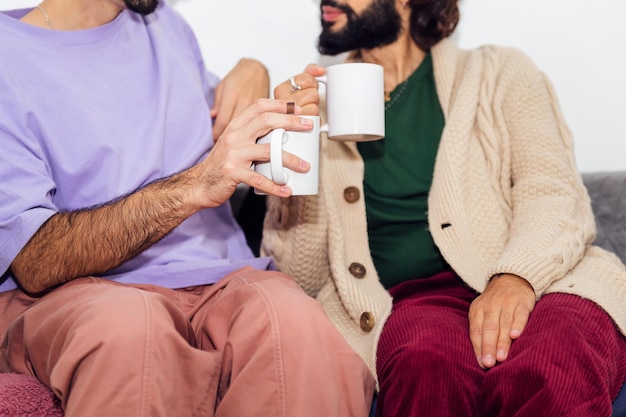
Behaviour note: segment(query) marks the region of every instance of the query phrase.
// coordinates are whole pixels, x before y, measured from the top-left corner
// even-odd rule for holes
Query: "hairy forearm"
[[[69,212],[61,212],[51,217],[37,232],[17,256],[11,266],[12,273],[26,291],[33,293],[38,293],[55,286],[79,277],[102,273],[115,267],[136,256],[157,242],[183,221],[200,209],[188,203],[190,185],[186,180],[183,173],[155,182],[125,197],[98,207]]]

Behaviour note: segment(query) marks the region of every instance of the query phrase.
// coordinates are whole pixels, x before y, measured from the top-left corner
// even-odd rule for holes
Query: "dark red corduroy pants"
[[[478,295],[452,273],[443,273],[430,278],[407,282],[390,289],[394,300],[393,312],[384,327],[378,347],[377,370],[380,386],[377,408],[377,417],[444,417],[565,416],[570,417],[611,416],[611,401],[616,397],[626,377],[626,340],[606,313],[595,304],[580,297],[566,294],[549,294],[539,300],[521,337],[513,343],[507,360],[488,371],[480,368],[470,342],[467,316],[470,303]]]

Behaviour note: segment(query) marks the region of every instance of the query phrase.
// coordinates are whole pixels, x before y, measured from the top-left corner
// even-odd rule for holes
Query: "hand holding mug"
[[[325,84],[327,124],[321,127],[321,131],[327,131],[329,139],[343,141],[369,141],[383,138],[385,133],[384,88],[384,72],[382,66],[376,64],[355,62],[329,66],[324,73],[321,67],[314,65],[307,66],[304,73],[292,77],[275,88],[275,94],[276,98],[292,99],[301,106],[311,106],[319,104],[319,94],[317,90],[319,83]]]
[[[326,68],[315,64],[309,64],[301,74],[296,74],[275,87],[274,92],[274,97],[278,99],[295,102],[295,104],[302,108],[302,114],[315,116],[319,115],[319,107],[320,97],[318,88],[319,84],[317,78],[326,74]]]
[[[270,144],[270,157],[268,162],[255,162],[254,170],[280,185],[287,185],[292,191],[292,195],[313,195],[318,193],[319,177],[320,126],[320,116],[300,116],[313,122],[313,128],[308,131],[296,131],[285,129],[275,129],[266,135],[258,139],[257,144]],[[305,172],[294,171],[283,163],[283,153],[292,154],[309,163],[309,170]],[[255,194],[267,194],[261,190],[255,188]]]
[[[239,183],[245,183],[266,193],[288,198],[292,192],[288,186],[275,183],[265,176],[249,168],[257,161],[265,162],[270,160],[270,145],[257,144],[257,139],[276,128],[299,132],[310,131],[313,126],[313,122],[300,116],[302,109],[294,104],[289,105],[284,100],[258,99],[230,122],[205,159],[189,170],[189,180],[193,187],[193,199],[199,208],[215,207],[224,203],[233,193]],[[284,166],[295,172],[307,172],[310,164],[291,153],[285,152],[282,156]]]

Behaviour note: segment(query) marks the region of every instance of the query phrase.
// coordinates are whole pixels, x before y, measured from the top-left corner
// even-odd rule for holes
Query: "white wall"
[[[554,84],[567,122],[574,133],[578,166],[583,171],[610,170],[626,170],[626,78],[626,26],[621,22],[626,13],[626,2],[613,0],[480,0],[461,0],[461,21],[455,37],[461,46],[471,47],[486,43],[513,46],[523,49],[550,78]],[[273,85],[300,71],[310,62],[330,63],[334,59],[320,58],[315,48],[319,27],[318,0],[221,0],[167,0],[188,20],[198,36],[207,65],[222,77],[243,56],[258,58],[268,66]],[[32,6],[39,2],[31,0],[1,0],[0,9]]]
[[[626,26],[622,23],[626,12],[626,2],[609,0],[464,0],[458,36],[459,43],[464,46],[474,46],[484,43],[494,43],[519,47],[529,54],[535,62],[550,78],[554,85],[568,124],[573,132],[576,143],[576,155],[579,167],[582,171],[603,170],[626,170]]]

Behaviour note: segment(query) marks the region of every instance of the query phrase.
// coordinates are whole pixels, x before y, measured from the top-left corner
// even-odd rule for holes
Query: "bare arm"
[[[189,173],[182,173],[153,183],[129,196],[96,208],[60,213],[53,216],[43,225],[18,255],[11,266],[12,272],[26,291],[36,293],[78,277],[102,273],[117,266],[134,257],[158,241],[188,217],[200,209],[189,204],[190,188]]]
[[[238,184],[242,182],[274,195],[286,197],[292,193],[288,187],[278,185],[249,168],[253,161],[269,161],[269,145],[256,145],[256,139],[275,127],[303,131],[311,128],[309,121],[294,115],[285,115],[287,102],[265,99],[257,101],[229,124],[218,142],[202,162],[178,174],[152,183],[130,195],[96,208],[56,214],[45,223],[22,249],[11,265],[11,272],[27,292],[37,293],[79,277],[105,272],[136,256],[159,240],[191,215],[203,209],[221,205],[231,196]],[[285,166],[298,172],[308,171],[308,164],[291,154],[284,153],[283,158]],[[297,107],[296,114],[300,114],[302,109]]]

